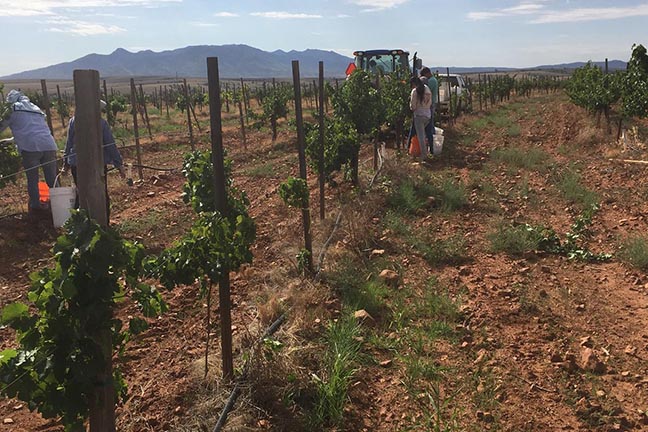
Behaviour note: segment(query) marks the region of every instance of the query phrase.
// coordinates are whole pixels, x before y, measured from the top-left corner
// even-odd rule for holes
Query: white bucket
[[[440,128],[436,127],[435,128],[435,135],[442,135],[444,134],[444,130]]]
[[[75,187],[58,187],[49,189],[50,197],[50,203],[53,220],[53,224],[55,228],[62,227],[69,218],[70,216],[70,211],[74,206],[76,199],[76,191]]]
[[[433,155],[437,155],[441,154],[443,146],[444,138],[444,136],[440,134],[435,134],[433,140],[433,145],[432,147]]]

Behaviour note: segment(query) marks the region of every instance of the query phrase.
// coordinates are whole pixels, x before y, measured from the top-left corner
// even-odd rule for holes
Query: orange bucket
[[[49,203],[50,200],[49,195],[49,188],[46,182],[42,181],[40,181],[38,185],[39,189],[40,203],[44,204]]]

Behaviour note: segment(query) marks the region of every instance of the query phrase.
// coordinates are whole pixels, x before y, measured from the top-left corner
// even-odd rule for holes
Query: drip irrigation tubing
[[[315,276],[315,280],[318,280],[321,272],[326,251],[327,251],[335,233],[339,227],[342,217],[342,211],[340,211],[336,219],[336,221],[329,236],[323,246],[318,257],[318,261],[317,270]]]
[[[247,378],[250,362],[252,355],[250,355],[245,363],[242,374],[239,379],[236,380],[235,385],[225,405],[213,430],[213,432],[220,432],[225,425],[228,416],[241,392],[241,383]],[[250,351],[253,353],[254,349],[258,344],[262,343],[265,338],[277,331],[280,326],[286,319],[286,314],[283,314],[269,326],[261,337],[257,341]]]
[[[147,169],[158,171],[169,172],[173,172],[181,170],[181,168],[165,168],[148,166],[146,165],[132,164],[131,166],[133,167]]]
[[[23,214],[22,212],[17,212],[19,213],[13,213],[5,215],[0,216],[0,220],[2,220],[13,217],[19,216]]]

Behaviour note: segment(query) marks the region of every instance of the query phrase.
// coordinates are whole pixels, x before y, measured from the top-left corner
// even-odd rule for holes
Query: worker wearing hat
[[[21,90],[11,90],[6,97],[6,102],[12,106],[9,117],[0,122],[0,132],[8,127],[11,129],[16,146],[21,156],[27,180],[27,186],[29,198],[29,212],[47,210],[48,206],[40,204],[40,196],[38,184],[39,180],[39,173],[38,168],[42,167],[45,179],[49,187],[54,187],[57,173],[56,153],[58,149],[56,143],[46,122],[45,115],[41,109],[30,101],[28,97]]]

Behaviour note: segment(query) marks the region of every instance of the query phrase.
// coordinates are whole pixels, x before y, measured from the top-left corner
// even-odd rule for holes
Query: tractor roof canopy
[[[374,50],[358,51],[354,52],[355,59],[354,62],[355,68],[363,70],[373,74],[390,74],[398,70],[404,70],[409,68],[409,52],[398,49],[387,50],[389,49],[382,49],[380,50]]]
[[[399,49],[378,49],[376,50],[360,50],[353,53],[354,56],[365,56],[386,55],[403,55],[401,54],[409,55],[409,52]]]

